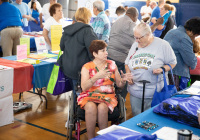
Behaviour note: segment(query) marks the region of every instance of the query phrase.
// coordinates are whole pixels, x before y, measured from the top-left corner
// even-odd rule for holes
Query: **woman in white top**
[[[51,50],[51,26],[54,25],[62,25],[62,28],[64,28],[65,24],[63,19],[62,21],[63,16],[62,7],[62,5],[58,3],[54,3],[56,4],[51,5],[49,10],[51,18],[50,16],[45,22],[43,30],[43,36],[47,44],[48,50]]]

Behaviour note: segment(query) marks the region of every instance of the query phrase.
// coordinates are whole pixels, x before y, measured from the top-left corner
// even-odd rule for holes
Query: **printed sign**
[[[31,54],[30,53],[30,38],[20,38],[20,45],[27,45],[27,55]]]
[[[60,42],[62,35],[62,25],[52,25],[51,28],[51,41],[52,51],[56,51],[60,50]]]
[[[44,37],[35,37],[36,49],[37,47],[37,53],[39,54],[43,53],[43,51],[47,49],[45,39],[44,41]]]
[[[26,59],[27,57],[27,45],[17,45],[17,60]]]

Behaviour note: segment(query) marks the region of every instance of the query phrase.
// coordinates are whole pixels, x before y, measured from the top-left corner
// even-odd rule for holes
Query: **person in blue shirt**
[[[31,7],[32,15],[31,14],[32,18],[30,20],[28,25],[30,26],[31,31],[42,31],[42,28],[40,28],[40,20],[39,15],[40,15],[39,11],[36,6],[36,2],[32,1],[31,3]]]
[[[164,4],[163,7],[160,8],[160,14],[163,18],[164,15],[170,13],[168,12],[173,10],[173,6],[172,6],[168,4]],[[167,25],[166,23],[163,25],[159,25],[155,31],[154,30],[153,34],[155,37],[160,37],[162,33],[165,29]],[[152,17],[152,22],[150,23],[150,27],[151,26],[156,23],[157,18],[156,20],[155,16],[153,19]],[[174,24],[172,23],[172,27],[169,27],[168,31],[174,27]],[[171,22],[173,21],[171,20],[169,21]],[[169,19],[168,17],[167,22]],[[169,18],[171,19],[171,17]]]
[[[164,40],[168,41],[174,51],[177,60],[177,64],[173,70],[173,74],[177,90],[179,90],[179,76],[190,78],[190,68],[194,70],[197,64],[197,59],[194,52],[193,51],[193,42],[196,37],[200,35],[200,19],[198,16],[187,21],[184,26],[182,26],[180,25],[177,29],[173,29],[168,32],[167,33],[164,38]],[[173,84],[171,76],[171,74],[169,74],[169,82],[171,86]]]
[[[4,57],[7,56],[16,55],[17,46],[16,48],[16,46],[20,44],[20,37],[22,36],[23,32],[21,27],[22,25],[22,21],[21,23],[22,17],[20,11],[16,7],[9,3],[9,0],[0,0],[0,28],[1,42],[3,55]]]
[[[31,5],[32,17],[37,20],[38,20],[39,16],[39,12],[37,8],[36,7],[36,2],[32,2]],[[36,20],[35,22],[37,23]]]
[[[19,9],[23,19],[23,27],[22,27],[24,31],[29,32],[30,32],[30,29],[28,25],[28,20],[31,19],[31,11],[27,4],[23,2],[21,1],[23,0],[17,0],[11,4],[13,4],[13,5]]]
[[[153,10],[151,14],[151,18],[155,17],[157,19],[161,17],[160,12],[160,8],[164,6],[166,0],[159,0],[158,5],[159,6],[156,6]]]

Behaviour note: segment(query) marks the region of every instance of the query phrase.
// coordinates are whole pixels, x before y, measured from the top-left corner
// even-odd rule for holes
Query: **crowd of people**
[[[22,35],[23,30],[28,31],[28,21],[31,20],[43,30],[43,35],[48,46],[48,50],[51,50],[51,25],[62,25],[63,33],[60,43],[60,48],[63,52],[58,62],[63,72],[70,80],[73,89],[73,93],[78,95],[77,101],[81,108],[85,110],[86,125],[89,139],[95,136],[94,127],[98,121],[100,130],[108,126],[108,120],[107,113],[113,111],[117,104],[115,95],[114,82],[121,89],[120,93],[125,100],[128,91],[130,94],[130,100],[133,117],[141,113],[142,93],[143,84],[140,82],[144,80],[151,82],[146,84],[146,92],[144,98],[144,110],[150,109],[152,100],[156,87],[159,92],[164,86],[162,72],[165,69],[167,79],[169,75],[169,83],[172,83],[173,77],[178,91],[179,89],[179,78],[182,77],[190,78],[190,70],[195,68],[197,64],[197,58],[195,54],[200,54],[199,43],[194,39],[200,35],[200,17],[195,17],[188,20],[185,25],[176,27],[175,12],[175,7],[169,1],[159,0],[158,4],[154,1],[147,0],[146,5],[141,8],[140,12],[134,7],[127,7],[119,6],[116,10],[117,19],[111,23],[109,19],[110,13],[108,9],[104,11],[105,7],[105,3],[100,0],[93,1],[93,13],[96,17],[91,24],[90,22],[92,15],[91,11],[85,7],[77,9],[73,20],[73,24],[67,26],[62,20],[63,16],[62,5],[55,0],[51,0],[41,8],[40,4],[37,0],[33,0],[27,5],[21,0],[17,0],[11,4],[6,0],[0,0],[0,23],[1,45],[4,56],[16,55],[16,47],[19,43],[19,39]],[[82,93],[76,93],[75,88],[78,76],[81,70],[81,81]],[[174,75],[168,74],[170,68],[168,64],[172,67]],[[167,20],[162,18],[165,14],[169,14]],[[142,17],[141,21],[138,20],[139,13]]]

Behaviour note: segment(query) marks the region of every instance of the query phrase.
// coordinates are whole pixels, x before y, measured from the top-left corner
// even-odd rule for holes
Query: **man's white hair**
[[[102,11],[104,11],[105,5],[105,3],[101,0],[97,0],[93,2],[93,6],[97,8],[97,10],[101,12]]]
[[[149,3],[157,6],[157,2],[153,0],[154,1],[152,1]]]

